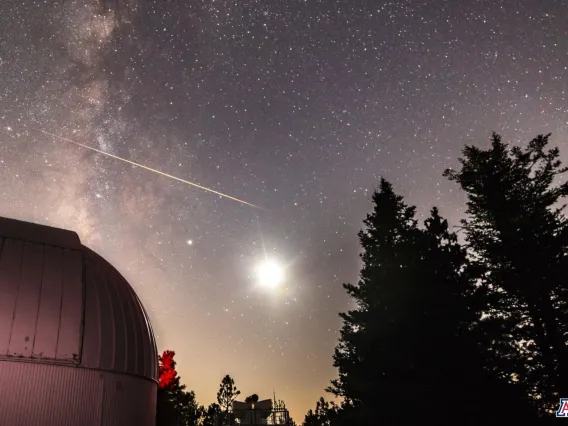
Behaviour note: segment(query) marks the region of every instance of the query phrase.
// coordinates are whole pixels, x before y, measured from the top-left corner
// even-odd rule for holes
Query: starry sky
[[[370,195],[382,175],[424,215],[433,204],[454,223],[462,216],[464,196],[440,175],[445,167],[454,166],[464,144],[488,145],[491,131],[501,132],[505,141],[523,144],[538,133],[553,132],[552,143],[563,148],[568,137],[568,2],[564,0],[284,0],[100,0],[0,1],[0,215],[76,230],[85,244],[107,257],[132,284],[149,312],[160,349],[175,349],[181,377],[203,405],[213,401],[222,375],[231,374],[244,394],[283,399],[299,421],[336,374],[331,361],[340,323],[337,313],[350,305],[340,284],[356,281],[359,265],[357,233],[370,206]],[[85,149],[39,131],[52,133],[213,189],[262,207],[251,207]],[[266,257],[285,265],[285,281],[274,291],[258,285],[253,268]]]

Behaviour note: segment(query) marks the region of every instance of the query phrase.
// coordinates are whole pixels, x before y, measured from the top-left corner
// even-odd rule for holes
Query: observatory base
[[[72,366],[4,360],[0,360],[0,425],[15,426],[155,426],[155,420],[157,383],[149,379],[123,374]]]

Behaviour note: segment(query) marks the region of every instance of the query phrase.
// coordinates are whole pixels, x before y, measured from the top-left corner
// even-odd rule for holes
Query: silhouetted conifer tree
[[[558,180],[567,169],[561,167],[558,148],[547,150],[549,135],[539,135],[524,148],[517,147],[509,148],[497,134],[493,134],[491,147],[485,150],[470,145],[464,149],[459,171],[446,170],[445,176],[458,183],[467,195],[467,219],[462,221],[468,245],[472,252],[472,265],[480,284],[479,291],[483,296],[486,319],[480,324],[492,343],[493,355],[503,375],[518,382],[536,399],[542,410],[550,409],[558,404],[558,397],[568,396],[568,352],[567,348],[568,316],[568,222],[563,213],[562,199],[568,195],[568,183]]]
[[[226,375],[222,380],[217,395],[217,400],[222,412],[219,417],[224,419],[228,423],[226,424],[231,424],[233,415],[230,412],[232,404],[241,393],[237,388],[234,383],[233,379],[230,375]]]
[[[502,418],[509,419],[530,414],[525,401],[514,396],[515,389],[498,380],[484,365],[481,349],[470,329],[478,316],[475,306],[467,305],[473,285],[467,274],[463,273],[466,263],[466,252],[458,243],[455,234],[449,232],[447,223],[434,207],[423,229],[418,228],[415,218],[415,208],[407,206],[401,197],[395,194],[390,183],[382,178],[378,191],[373,194],[374,209],[364,222],[367,228],[358,234],[364,251],[362,255],[363,264],[358,285],[344,284],[345,289],[357,304],[356,308],[340,315],[343,319],[340,341],[334,353],[335,366],[339,369],[339,378],[333,381],[330,391],[346,400],[334,425],[412,425],[430,419],[438,425],[455,423],[476,425]]]
[[[232,408],[232,404],[241,393],[237,388],[234,383],[234,381],[230,375],[226,375],[222,380],[217,394],[217,398],[219,405],[223,411],[227,412]]]

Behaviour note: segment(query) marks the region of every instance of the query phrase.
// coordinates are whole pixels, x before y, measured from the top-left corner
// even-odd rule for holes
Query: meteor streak
[[[92,147],[46,131],[39,129],[31,128],[33,130],[73,144],[98,153],[124,162],[158,174],[178,181],[203,190],[216,194],[220,196],[255,208],[262,209],[261,207],[237,198],[186,180],[149,167],[135,162],[109,153]]]

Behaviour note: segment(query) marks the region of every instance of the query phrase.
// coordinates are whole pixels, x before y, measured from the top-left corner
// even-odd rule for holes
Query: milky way
[[[340,322],[336,313],[349,307],[340,283],[356,280],[359,266],[357,232],[370,206],[369,197],[380,176],[384,176],[423,213],[434,203],[455,223],[463,210],[463,195],[441,177],[443,168],[454,165],[464,143],[487,144],[492,131],[501,132],[506,142],[526,142],[538,133],[553,133],[552,142],[564,149],[568,131],[568,2],[559,0],[443,1],[295,0],[274,2],[245,0],[157,1],[131,0],[38,2],[0,1],[0,139],[1,215],[77,230],[84,242],[110,260],[131,282],[149,311],[161,349],[176,349],[181,376],[203,404],[211,403],[222,375],[231,374],[244,393],[270,397],[274,388],[299,421],[335,375],[331,358]],[[260,211],[33,131],[35,127],[267,208]],[[279,292],[268,292],[254,285],[254,266],[267,255],[286,265],[286,281]]]

